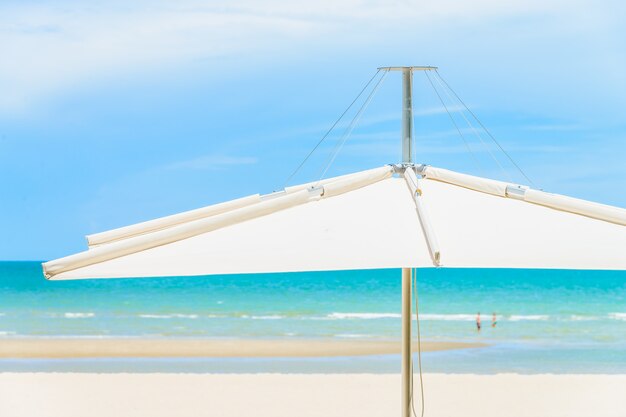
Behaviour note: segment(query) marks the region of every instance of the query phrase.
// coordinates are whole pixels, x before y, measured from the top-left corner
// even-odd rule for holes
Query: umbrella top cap
[[[428,71],[437,70],[438,68],[439,67],[431,66],[391,66],[387,67],[379,67],[378,70],[395,71],[404,71],[408,70],[411,71]]]

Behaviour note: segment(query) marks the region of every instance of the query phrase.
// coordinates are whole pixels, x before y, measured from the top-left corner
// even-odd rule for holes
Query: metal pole
[[[402,163],[411,163],[412,161],[413,146],[412,139],[413,122],[412,109],[412,68],[406,68],[402,70],[402,81],[403,79],[402,88],[403,92],[402,103]]]
[[[411,291],[412,277],[412,270],[409,268],[402,268],[402,338],[401,361],[401,417],[410,417],[411,403],[411,376],[412,372],[411,367],[411,315],[412,295]],[[412,68],[406,68],[402,70],[402,89],[403,93],[402,102],[402,163],[411,163],[413,146],[412,139],[413,118],[412,113]]]
[[[401,386],[401,417],[410,417],[411,403],[411,377],[412,373],[411,364],[411,339],[412,293],[411,289],[412,285],[412,268],[402,268],[402,339],[401,362],[402,360],[401,377],[402,381]]]
[[[411,329],[412,313],[411,309],[412,303],[412,268],[402,268],[402,349],[401,356],[402,362],[401,385],[401,417],[410,417],[411,405],[412,400],[411,395],[412,374],[411,357]],[[412,78],[412,71],[425,71],[436,70],[438,67],[424,66],[397,66],[395,67],[380,67],[379,70],[394,71],[401,71],[403,82],[402,113],[402,162],[406,164],[412,164],[413,143]]]

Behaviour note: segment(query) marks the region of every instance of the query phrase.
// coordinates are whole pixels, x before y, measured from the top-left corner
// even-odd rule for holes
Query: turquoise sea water
[[[400,270],[356,271],[115,280],[45,281],[39,262],[0,262],[0,338],[25,337],[98,337],[292,338],[371,339],[400,340]],[[423,360],[425,371],[458,372],[583,372],[626,373],[626,272],[477,269],[427,269],[418,271],[421,328],[423,340],[482,342],[490,344],[486,348],[424,354]],[[236,371],[242,368],[263,371],[281,371],[285,369],[390,372],[396,371],[398,358],[392,355],[370,358],[262,360],[112,360],[88,361],[90,367],[106,369],[172,369],[196,371]],[[85,361],[24,361],[2,360],[0,369],[79,369]],[[482,332],[476,332],[475,317],[480,310],[483,322]],[[491,328],[491,314],[497,313],[497,327]]]

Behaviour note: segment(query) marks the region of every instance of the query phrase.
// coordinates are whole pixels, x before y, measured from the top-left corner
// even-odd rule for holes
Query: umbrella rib
[[[404,177],[411,193],[414,202],[416,207],[416,211],[426,239],[432,261],[435,266],[441,266],[441,254],[436,236],[426,209],[422,203],[421,192],[418,186],[418,180],[412,166],[406,166],[404,173]]]
[[[567,212],[621,225],[626,227],[626,210],[621,208],[588,201],[562,195],[549,193],[531,188],[485,178],[473,176],[430,166],[420,166],[419,171],[422,176],[427,179],[446,183],[476,191],[500,197],[513,199],[546,207],[556,210]]]

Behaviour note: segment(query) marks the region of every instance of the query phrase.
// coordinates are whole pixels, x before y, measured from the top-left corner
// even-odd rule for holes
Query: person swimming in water
[[[494,312],[492,315],[492,322],[491,327],[494,328],[496,327],[497,323],[496,313]]]
[[[480,312],[478,312],[476,317],[476,321],[477,331],[479,331],[480,333],[481,327],[481,321]]]

